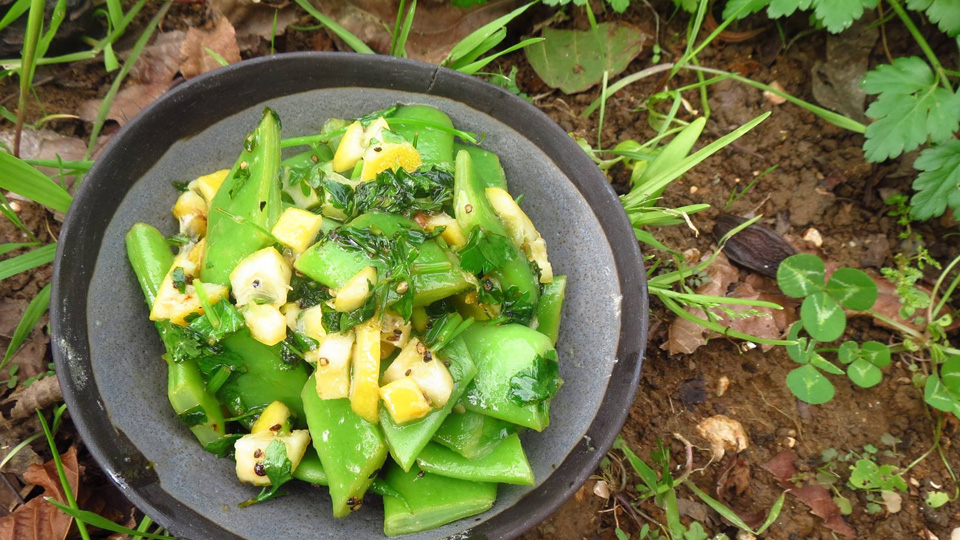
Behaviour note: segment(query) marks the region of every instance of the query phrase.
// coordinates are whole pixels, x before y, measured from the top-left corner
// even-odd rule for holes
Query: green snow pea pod
[[[558,337],[561,319],[562,309],[565,295],[566,281],[566,276],[560,275],[554,277],[553,281],[544,285],[542,294],[537,309],[536,313],[538,324],[536,330],[549,337],[554,345],[556,344]]]
[[[434,435],[433,441],[450,449],[469,459],[478,459],[484,457],[500,444],[503,439],[516,432],[515,426],[509,422],[468,410],[462,413],[454,413],[448,416]]]
[[[300,394],[308,376],[307,371],[302,362],[295,365],[286,364],[280,354],[278,346],[267,346],[253,338],[247,328],[242,329],[222,339],[220,343],[230,352],[237,354],[242,358],[246,371],[236,374],[217,391],[217,396],[233,416],[240,416],[252,409],[268,405],[274,401],[282,401],[294,413],[298,427],[304,425],[304,410]],[[249,428],[255,418],[247,417],[239,422]]]
[[[324,486],[328,486],[328,479],[319,456],[314,448],[308,447],[298,466],[292,473],[293,478],[312,484]]]
[[[270,231],[282,212],[281,189],[279,177],[281,156],[280,147],[280,120],[274,111],[266,109],[258,127],[245,138],[243,151],[211,202],[208,215],[207,244],[201,277],[204,282],[229,285],[229,275],[239,262],[248,255],[273,243],[272,239],[262,231]],[[243,221],[238,222],[231,215]]]
[[[534,475],[524,452],[518,435],[514,433],[505,439],[483,458],[468,459],[445,447],[435,443],[429,445],[417,456],[417,462],[422,470],[449,477],[478,482],[491,482],[524,485],[535,485]]]
[[[442,360],[450,362],[449,370],[454,382],[453,390],[445,406],[440,409],[434,410],[421,419],[400,425],[396,424],[382,404],[379,413],[380,423],[393,459],[405,470],[409,470],[420,453],[448,415],[476,373],[476,369],[462,340],[456,339],[438,353]]]
[[[448,523],[484,512],[491,508],[496,498],[497,487],[495,483],[472,482],[443,476],[423,471],[415,464],[406,472],[398,465],[392,464],[386,469],[385,480],[404,497],[405,501],[392,497],[384,497],[384,535],[395,536],[414,533],[435,528]]]
[[[420,251],[411,268],[413,279],[415,305],[427,305],[435,301],[464,291],[473,287],[469,274],[462,271],[451,253],[440,246],[435,239],[429,239],[420,246]],[[312,279],[334,289],[339,289],[351,278],[368,265],[375,267],[381,275],[390,269],[384,261],[372,258],[358,250],[348,249],[328,238],[312,246],[297,259],[294,268]],[[387,237],[391,237],[403,229],[421,230],[416,223],[402,216],[378,212],[372,212],[362,215],[349,222],[347,226],[358,229],[374,228]]]
[[[478,171],[482,171],[476,175],[476,181],[480,182],[483,188],[495,187],[507,190],[507,183],[505,173],[501,165],[499,157],[493,153],[476,146],[461,144],[454,144],[454,152],[465,151],[470,155],[473,167]]]
[[[453,124],[448,115],[442,111],[433,107],[425,105],[408,105],[401,107],[391,116],[387,120],[390,130],[412,143],[416,141],[416,148],[424,164],[435,164],[442,163],[450,165],[453,161],[454,136],[452,132]]]
[[[176,363],[169,355],[164,355],[168,368],[168,398],[179,420],[192,431],[201,444],[205,446],[225,436],[225,422],[221,407],[216,398],[208,392],[196,362],[190,358]],[[136,223],[128,233],[125,239],[128,257],[146,298],[148,307],[152,306],[162,281],[174,261],[174,257],[164,236],[155,227],[142,223]],[[173,325],[168,321],[154,323],[159,332],[165,325]]]
[[[497,418],[541,432],[549,423],[549,403],[560,382],[556,374],[555,353],[550,338],[525,326],[516,324],[487,325],[476,323],[461,334],[479,371],[468,388],[464,398],[464,404],[467,409]],[[534,401],[524,401],[524,391],[529,390],[530,383],[549,389],[549,393]],[[541,371],[552,373],[552,380],[537,380]]]
[[[352,410],[349,399],[322,400],[317,394],[315,377],[311,376],[303,387],[302,396],[307,422],[314,446],[319,456],[328,479],[335,518],[344,517],[360,505],[364,494],[370,486],[387,457],[387,449],[380,431],[377,426],[364,420]]]

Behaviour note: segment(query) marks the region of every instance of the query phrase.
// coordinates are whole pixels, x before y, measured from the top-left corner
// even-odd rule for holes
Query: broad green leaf
[[[891,353],[889,347],[882,343],[875,341],[868,341],[862,344],[860,355],[863,359],[880,368],[888,366],[891,361]]]
[[[777,18],[789,16],[799,10],[806,10],[812,7],[814,0],[770,0],[767,13],[770,18]]]
[[[947,493],[940,491],[933,491],[927,493],[924,501],[927,506],[931,508],[938,508],[946,504],[949,500],[949,496]]]
[[[940,368],[942,383],[949,391],[960,397],[960,356],[952,356],[946,360]]]
[[[844,371],[827,360],[817,353],[814,353],[809,357],[810,361],[810,365],[829,373],[837,375],[843,375]]]
[[[22,315],[0,364],[0,368],[6,365],[9,359],[18,351],[20,347],[32,331],[41,317],[48,310],[50,299],[51,285],[47,284],[30,302]]]
[[[863,358],[859,358],[848,366],[847,374],[851,381],[862,387],[867,388],[877,385],[882,379],[882,371],[876,366]]]
[[[647,36],[637,28],[617,23],[602,23],[597,26],[597,30],[560,30],[547,27],[543,31],[544,41],[526,48],[525,52],[531,66],[546,84],[567,94],[582,92],[601,82],[606,71],[611,78],[624,71],[632,60],[640,53]]]
[[[777,271],[777,282],[782,292],[788,296],[795,298],[802,298],[822,290],[824,286],[825,274],[825,265],[821,259],[813,255],[801,253],[788,257],[782,261]]]
[[[843,306],[851,310],[863,311],[871,308],[877,299],[878,293],[877,287],[873,280],[865,273],[859,270],[850,268],[841,268],[834,272],[826,286],[827,293],[835,299]]]
[[[896,58],[892,64],[881,64],[865,76],[861,86],[866,93],[878,95],[878,99],[871,104],[866,112],[867,117],[877,120],[866,127],[864,149],[868,161],[879,162],[913,150],[930,140],[936,143],[943,142],[951,138],[960,125],[960,96],[938,85],[932,70],[926,62],[916,56]]]
[[[679,8],[687,12],[692,14],[696,12],[699,5],[700,0],[673,0],[674,5]]]
[[[814,367],[808,364],[797,368],[789,372],[786,378],[787,386],[798,399],[807,403],[814,404],[821,404],[830,401],[833,397],[835,393],[835,389],[832,383]]]
[[[841,337],[845,329],[846,318],[840,305],[826,293],[822,292],[811,295],[805,298],[801,306],[801,319],[807,332],[815,339],[821,342],[831,342]]]
[[[722,15],[723,19],[727,20],[735,16],[739,19],[741,19],[758,12],[768,5],[772,3],[770,0],[728,0],[725,5]]]
[[[841,344],[838,350],[838,360],[843,364],[850,364],[859,358],[860,354],[860,349],[858,344],[853,341],[848,341]]]
[[[802,364],[809,363],[808,352],[808,339],[805,337],[800,337],[799,333],[803,326],[802,321],[797,321],[791,325],[791,328],[786,339],[797,342],[791,345],[786,345],[786,350],[790,358],[794,361]]]
[[[624,13],[630,4],[631,0],[607,0],[607,2],[615,12],[620,14]]]
[[[73,197],[65,190],[42,173],[19,159],[5,152],[0,151],[0,189],[8,190],[42,205],[61,212],[67,212]]]
[[[952,37],[960,36],[960,3],[956,0],[907,0],[906,3],[909,9],[916,11],[925,11],[930,21],[937,24],[940,30]]]
[[[617,539],[618,540],[630,540],[628,534],[618,527],[618,528],[615,529],[615,535]]]
[[[872,9],[876,7],[879,0],[814,0],[814,16],[832,33],[839,33],[848,28],[863,15],[865,9]]]
[[[948,206],[954,210],[954,215],[960,219],[960,140],[951,140],[944,143],[931,146],[923,150],[914,162],[914,167],[921,172],[914,181],[912,187],[916,192],[910,200],[910,217],[918,221],[938,217],[943,214]]]
[[[957,416],[960,416],[960,399],[956,396],[948,391],[936,374],[932,374],[927,379],[924,391],[924,399],[927,404],[936,409],[952,413]]]
[[[0,261],[0,280],[37,267],[52,262],[55,256],[56,248],[56,243],[52,243],[6,260]]]

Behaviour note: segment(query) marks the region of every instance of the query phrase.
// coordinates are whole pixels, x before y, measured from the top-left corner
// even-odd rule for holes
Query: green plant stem
[[[928,321],[933,321],[934,315],[939,314],[949,299],[960,282],[960,274],[956,277],[944,293],[934,309],[933,306],[933,301],[937,298],[939,289],[950,272],[957,264],[960,264],[960,255],[951,261],[948,265],[941,273],[931,293],[931,303],[928,307],[927,318]]]
[[[79,510],[72,488],[67,478],[60,455],[55,443],[53,434],[48,425],[46,420],[41,412],[37,411],[38,416],[40,421],[49,446],[52,452],[55,465],[65,498],[68,506],[76,510]],[[90,540],[90,536],[83,521],[75,520],[78,529],[83,540]]]
[[[742,340],[761,344],[780,345],[791,345],[795,342],[788,340],[773,340],[754,336],[730,329],[730,328],[716,322],[698,317],[684,310],[681,306],[668,296],[659,294],[663,289],[650,288],[650,292],[656,295],[667,308],[681,318],[688,320],[724,336]]]
[[[26,108],[27,96],[31,88],[35,67],[35,58],[42,28],[45,5],[44,0],[32,0],[29,11],[22,55],[23,60],[20,69],[18,111],[14,137],[13,155],[19,158],[22,131]]]
[[[687,293],[677,292],[667,288],[657,286],[655,294],[660,295],[664,295],[669,297],[687,301],[701,305],[721,304],[736,305],[742,305],[758,307],[765,307],[780,310],[784,308],[778,304],[767,301],[728,297],[721,297],[691,293]]]
[[[921,342],[925,342],[926,338],[925,336],[913,329],[893,319],[883,315],[871,309],[865,312],[868,313],[875,318],[886,324],[887,324],[901,332]]]
[[[937,73],[939,81],[946,88],[952,92],[952,87],[936,54],[932,49],[910,17],[901,5],[898,0],[887,0],[890,5],[921,49],[926,57]]]

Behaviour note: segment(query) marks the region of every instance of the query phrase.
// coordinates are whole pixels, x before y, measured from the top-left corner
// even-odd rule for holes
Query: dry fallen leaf
[[[241,58],[235,30],[229,20],[221,14],[217,14],[211,23],[213,27],[206,31],[191,27],[188,31],[180,50],[180,71],[184,78],[189,79],[222,66],[210,53],[207,49],[220,56],[229,63],[239,62]]]
[[[769,461],[762,467],[773,475],[783,489],[788,491],[799,500],[811,508],[811,512],[824,520],[825,525],[837,534],[851,538],[856,538],[856,531],[844,521],[840,509],[833,500],[829,491],[817,483],[807,481],[799,488],[794,481],[798,473],[795,464],[797,457],[793,451],[785,450]]]
[[[902,509],[902,497],[898,493],[891,491],[881,491],[881,497],[888,512],[892,514],[897,513]]]
[[[130,70],[130,79],[141,83],[152,83],[163,84],[170,83],[180,70],[180,51],[186,36],[185,32],[177,30],[159,34],[152,44],[144,48],[137,60]]]
[[[707,330],[695,322],[680,318],[676,318],[669,328],[667,341],[662,345],[671,355],[681,353],[690,354],[698,348],[706,343],[705,335]],[[705,272],[710,281],[697,288],[696,293],[705,295],[724,296],[729,285],[737,281],[739,274],[738,270],[730,264],[726,257],[721,253],[714,262]],[[687,309],[691,314],[701,319],[706,317],[705,311],[698,309]],[[704,256],[709,257],[709,253]]]
[[[7,540],[61,540],[67,537],[73,522],[71,518],[43,499],[49,496],[64,504],[66,500],[54,462],[52,460],[42,465],[33,465],[25,472],[25,480],[44,488],[42,496],[35,497],[9,515],[0,519],[0,538]],[[82,470],[77,461],[76,447],[72,446],[69,450],[61,455],[63,467],[69,484],[74,494],[78,494],[80,477]]]
[[[223,14],[235,29],[237,42],[241,50],[251,50],[258,46],[261,38],[270,39],[274,32],[274,18],[276,15],[276,26],[275,35],[279,36],[284,34],[287,27],[297,21],[299,14],[294,3],[289,1],[278,8],[263,2],[248,0],[210,0],[209,4],[215,11]]]
[[[153,83],[149,84],[131,84],[126,86],[118,92],[107,115],[107,120],[112,120],[123,126],[144,108],[162,95],[169,87],[169,83]],[[92,100],[81,104],[79,115],[83,120],[91,122],[95,121],[102,100]]]
[[[741,423],[724,415],[715,415],[701,421],[696,427],[698,434],[709,441],[712,454],[712,459],[716,461],[723,458],[725,451],[738,453],[746,449],[749,445],[749,439]]]
[[[1,408],[5,410],[13,403],[9,413],[0,419],[0,427],[34,415],[37,410],[42,410],[49,406],[59,402],[63,399],[57,376],[53,375],[39,380],[28,386],[22,386],[12,395],[3,401]]]

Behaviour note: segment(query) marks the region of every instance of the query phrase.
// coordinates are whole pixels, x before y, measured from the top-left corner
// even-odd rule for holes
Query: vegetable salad
[[[519,436],[525,430],[541,431],[548,426],[550,401],[561,386],[556,349],[566,279],[553,273],[544,239],[509,190],[498,156],[480,148],[471,134],[457,130],[444,112],[424,105],[399,105],[352,120],[329,119],[317,135],[282,141],[279,116],[268,108],[255,130],[245,137],[235,166],[175,185],[182,192],[172,210],[181,232],[167,239],[153,226],[136,223],[126,237],[127,252],[165,349],[169,400],[178,418],[208,452],[235,459],[237,480],[262,489],[240,506],[254,505],[282,495],[281,486],[293,480],[328,486],[334,517],[343,518],[360,508],[367,492],[383,496],[385,534],[391,536],[422,531],[489,510],[495,502],[498,483],[532,485],[536,482]],[[307,149],[284,160],[281,149],[300,145]]]

